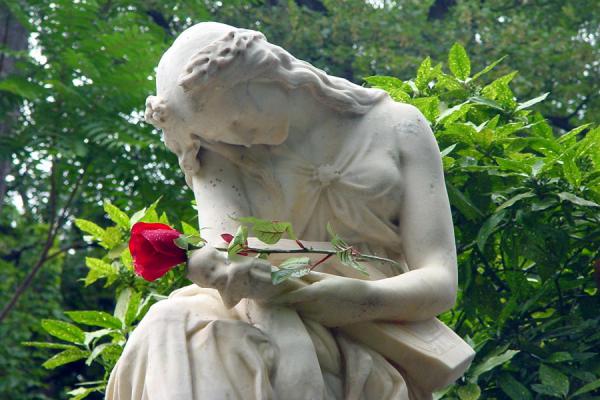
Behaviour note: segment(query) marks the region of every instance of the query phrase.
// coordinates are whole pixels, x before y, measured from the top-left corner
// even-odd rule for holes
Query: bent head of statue
[[[146,120],[164,131],[166,145],[179,156],[184,170],[193,168],[195,153],[198,149],[198,139],[247,146],[257,144],[278,145],[286,140],[290,126],[296,116],[306,119],[307,109],[311,105],[316,109],[325,107],[330,111],[348,114],[363,114],[386,95],[382,91],[362,88],[343,79],[330,76],[308,63],[297,59],[285,50],[268,42],[261,32],[237,28],[219,23],[208,22],[195,25],[181,34],[161,59],[157,72],[157,95],[149,97],[146,102]],[[299,96],[309,97],[308,104],[302,103],[300,113],[294,99]]]

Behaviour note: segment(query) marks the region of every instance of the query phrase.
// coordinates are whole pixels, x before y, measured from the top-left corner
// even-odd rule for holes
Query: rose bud
[[[132,226],[131,237],[129,243],[129,247],[133,260],[135,272],[148,281],[153,281],[161,277],[174,267],[179,264],[186,262],[187,258],[186,251],[175,244],[173,241],[183,235],[178,231],[164,224],[158,223],[150,223],[138,222]]]

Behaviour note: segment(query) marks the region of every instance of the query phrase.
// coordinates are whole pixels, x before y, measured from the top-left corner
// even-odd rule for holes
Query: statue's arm
[[[397,131],[404,186],[404,194],[399,210],[400,229],[398,233],[402,239],[402,250],[410,271],[401,275],[380,280],[367,281],[321,274],[324,278],[317,282],[286,295],[279,300],[283,303],[291,305],[307,317],[329,326],[338,326],[350,323],[374,320],[425,320],[442,313],[454,305],[457,287],[456,253],[450,208],[445,186],[440,152],[432,132],[421,113],[412,106],[397,104],[401,124]]]
[[[231,218],[250,215],[248,201],[238,168],[220,155],[211,151],[202,149],[198,155],[198,161],[201,165],[197,172],[192,178],[192,184],[198,212],[199,223],[202,237],[207,240],[209,244],[215,245],[222,242],[220,235],[224,233],[235,234],[235,228],[240,224]]]
[[[427,319],[446,311],[454,305],[457,291],[457,268],[454,232],[449,202],[445,185],[440,151],[434,136],[423,115],[414,107],[403,105],[397,105],[403,108],[410,123],[398,131],[401,163],[405,185],[399,215],[400,224],[399,233],[402,240],[402,250],[410,272],[394,277],[373,282],[376,291],[384,293],[388,306],[375,316],[382,319],[407,320],[416,320]]]

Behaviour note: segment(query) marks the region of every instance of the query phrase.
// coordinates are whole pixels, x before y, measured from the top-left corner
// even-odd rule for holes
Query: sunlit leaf
[[[448,60],[448,64],[449,68],[454,75],[458,78],[464,81],[468,78],[471,72],[471,66],[469,58],[466,51],[462,45],[456,42],[451,48],[449,53]]]
[[[68,342],[76,343],[80,344],[84,342],[85,337],[84,333],[81,329],[74,325],[63,321],[57,320],[44,319],[41,323],[42,328],[51,335],[57,338],[64,340]]]

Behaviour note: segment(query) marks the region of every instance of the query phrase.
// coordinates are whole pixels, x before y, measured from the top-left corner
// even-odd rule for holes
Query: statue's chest
[[[271,182],[266,182],[262,191],[251,190],[253,213],[266,218],[274,218],[292,221],[300,228],[313,218],[323,225],[335,218],[341,218],[348,213],[348,219],[359,213],[369,213],[381,220],[393,219],[398,210],[401,193],[401,173],[395,144],[388,137],[380,136],[375,133],[367,137],[358,135],[336,138],[329,140],[308,141],[293,148],[287,145],[278,146],[270,149],[261,163],[268,168],[269,173],[265,174]]]

